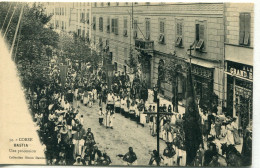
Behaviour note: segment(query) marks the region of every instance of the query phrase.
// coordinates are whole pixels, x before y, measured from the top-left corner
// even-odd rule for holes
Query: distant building
[[[238,117],[238,122],[240,126],[245,128],[252,120],[253,104],[253,64],[254,42],[254,4],[250,3],[225,3],[224,6],[225,33],[225,56],[225,96],[227,111],[231,117]]]
[[[91,20],[89,19],[91,16],[91,3],[89,2],[65,2],[67,3],[61,2],[44,2],[44,5],[46,9],[46,14],[48,15],[52,15],[52,18],[49,24],[50,27],[54,29],[59,31],[63,31],[68,33],[70,32],[74,32],[79,36],[85,38],[89,40],[91,35],[90,30]]]

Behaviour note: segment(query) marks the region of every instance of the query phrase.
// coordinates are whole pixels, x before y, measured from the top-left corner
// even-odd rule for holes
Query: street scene
[[[224,3],[113,2],[4,2],[0,2],[0,18],[1,36],[5,39],[13,61],[16,65],[26,100],[46,158],[46,165],[129,166],[164,166],[231,167],[250,166],[252,162],[253,79],[254,17],[254,4]]]

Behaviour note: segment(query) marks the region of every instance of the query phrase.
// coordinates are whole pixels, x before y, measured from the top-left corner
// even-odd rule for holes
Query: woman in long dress
[[[234,140],[235,144],[238,145],[241,143],[240,138],[238,132],[238,127],[236,123],[235,124],[236,119],[236,117],[231,124],[233,128]]]
[[[229,123],[226,127],[227,131],[226,138],[227,145],[231,145],[230,144],[234,145],[235,144],[234,140],[233,127],[231,122],[229,122]]]

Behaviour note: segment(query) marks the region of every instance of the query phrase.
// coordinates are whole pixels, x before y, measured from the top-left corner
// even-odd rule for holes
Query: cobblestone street
[[[79,110],[80,114],[84,115],[84,129],[91,128],[94,134],[95,138],[98,148],[102,151],[106,151],[109,156],[110,156],[112,161],[112,165],[122,165],[123,163],[122,159],[116,155],[120,154],[124,154],[128,151],[128,147],[132,146],[136,154],[138,159],[138,165],[148,165],[150,158],[150,154],[152,150],[156,149],[156,137],[152,137],[149,133],[149,127],[147,126],[143,127],[135,122],[130,120],[131,119],[126,118],[120,114],[115,113],[114,125],[114,129],[106,129],[105,126],[100,126],[98,122],[98,105],[99,104],[95,103],[92,108],[86,107],[81,104]],[[160,154],[163,150],[166,146],[165,142],[161,140],[160,143]]]

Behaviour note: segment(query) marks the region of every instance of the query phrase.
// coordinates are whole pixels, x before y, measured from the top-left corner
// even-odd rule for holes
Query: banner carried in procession
[[[60,75],[62,87],[66,86],[65,85],[67,74],[68,70],[68,66],[66,65],[60,65]]]

